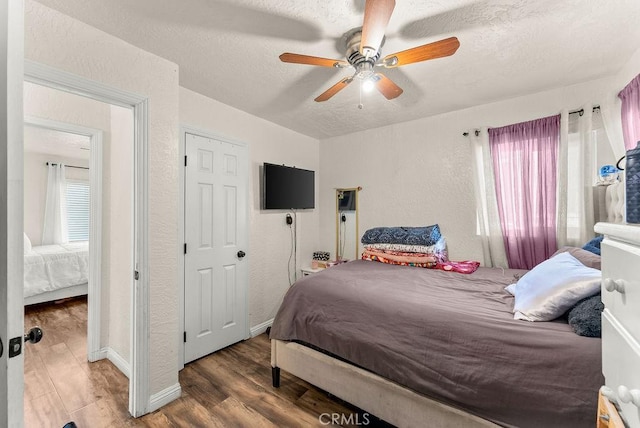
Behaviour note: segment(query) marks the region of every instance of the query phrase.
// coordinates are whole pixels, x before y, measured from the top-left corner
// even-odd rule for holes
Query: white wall
[[[55,155],[31,152],[25,152],[24,157],[24,231],[30,239],[33,246],[41,245],[46,198],[48,170],[46,162],[61,163],[67,165],[71,165],[89,167],[89,161],[85,159],[63,157]],[[89,170],[73,168],[65,168],[65,175],[67,179],[73,179],[89,181]],[[26,139],[28,134],[25,132],[25,145]]]
[[[175,64],[135,47],[105,33],[33,1],[27,0],[25,4],[25,58],[45,64],[123,90],[143,95],[149,98],[149,121],[148,126],[149,148],[149,176],[148,199],[150,207],[148,227],[150,302],[150,393],[154,394],[178,384],[178,339],[177,246],[177,203],[178,109],[178,70]]]
[[[328,213],[335,204],[333,196],[335,187],[364,187],[359,194],[360,236],[368,228],[379,226],[417,226],[438,223],[447,240],[450,258],[454,260],[483,260],[481,245],[476,235],[475,201],[472,178],[472,154],[469,140],[462,136],[463,132],[486,126],[497,127],[557,114],[564,108],[573,109],[590,104],[596,105],[609,93],[613,84],[612,78],[607,78],[431,117],[320,141],[320,164],[322,173],[320,202],[321,212]],[[323,248],[335,248],[335,221],[333,215],[322,215],[320,237]]]
[[[612,86],[612,91],[617,98],[617,94],[634,78],[640,73],[640,48],[638,48],[632,56],[617,74],[613,77]]]
[[[249,279],[249,326],[255,326],[274,317],[283,296],[289,286],[287,278],[287,263],[291,248],[290,230],[285,221],[286,211],[274,210],[260,210],[260,186],[259,167],[265,162],[288,165],[316,171],[316,209],[297,211],[299,268],[303,265],[310,266],[312,252],[318,248],[319,221],[322,210],[318,208],[319,164],[319,150],[318,141],[251,115],[184,88],[180,88],[180,121],[182,125],[190,125],[233,140],[247,143],[249,147],[250,164],[249,189],[249,245],[247,260],[250,266]],[[327,210],[328,215],[334,215],[335,207]]]
[[[109,347],[119,354],[125,361],[130,362],[130,320],[133,261],[133,142],[133,114],[132,110],[116,106],[110,106],[110,144],[103,147],[103,156],[107,161],[104,167],[104,180],[103,187],[109,210],[104,212],[103,222],[109,223],[109,299],[108,321],[109,325]]]

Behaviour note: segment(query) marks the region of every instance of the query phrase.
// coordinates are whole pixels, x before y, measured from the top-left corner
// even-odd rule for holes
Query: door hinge
[[[187,164],[187,157],[185,154],[184,159],[184,165],[186,168]]]
[[[187,254],[187,243],[184,243],[184,254]]]
[[[187,341],[187,333],[185,330],[183,333],[183,340],[185,344]]]
[[[134,271],[134,280],[139,280],[139,271],[135,270]]]

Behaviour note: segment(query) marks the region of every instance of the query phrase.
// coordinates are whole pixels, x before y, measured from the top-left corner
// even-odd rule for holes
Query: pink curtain
[[[489,138],[495,178],[495,183],[498,208],[509,268],[530,269],[550,256],[557,250],[556,235],[557,160],[559,151],[560,115],[507,126],[500,128],[489,129]]]
[[[637,75],[618,95],[622,102],[622,107],[621,112],[625,149],[628,150],[635,148],[640,138],[640,75]]]

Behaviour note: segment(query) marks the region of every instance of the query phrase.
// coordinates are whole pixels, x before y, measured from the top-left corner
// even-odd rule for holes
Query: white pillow
[[[515,291],[516,283],[512,284],[511,284],[504,288],[508,293],[515,296]]]
[[[23,232],[24,238],[24,244],[23,242],[24,252],[25,254],[31,252],[32,250],[32,245],[30,240],[26,234],[26,233]]]
[[[531,321],[550,321],[562,315],[576,303],[583,298],[596,294],[600,287],[601,279],[601,271],[585,266],[568,252],[564,252],[556,255],[534,267],[531,271],[527,272],[516,284],[515,291],[514,318]]]

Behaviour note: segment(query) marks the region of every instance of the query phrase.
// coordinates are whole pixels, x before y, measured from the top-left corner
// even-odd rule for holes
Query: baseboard
[[[149,413],[153,412],[174,400],[178,399],[181,395],[181,387],[179,383],[177,383],[155,394],[151,395],[149,405]]]
[[[89,355],[88,356],[88,360],[91,362],[95,362],[99,360],[106,359],[108,354],[108,349],[106,348],[102,348],[98,350],[93,352]]]
[[[257,336],[265,332],[273,323],[274,319],[273,318],[266,321],[255,326],[250,328],[250,333],[252,338]]]
[[[109,347],[105,347],[99,351],[95,354],[98,358],[93,361],[97,361],[99,359],[107,359],[111,362],[128,378],[130,378],[130,364],[116,351]]]

